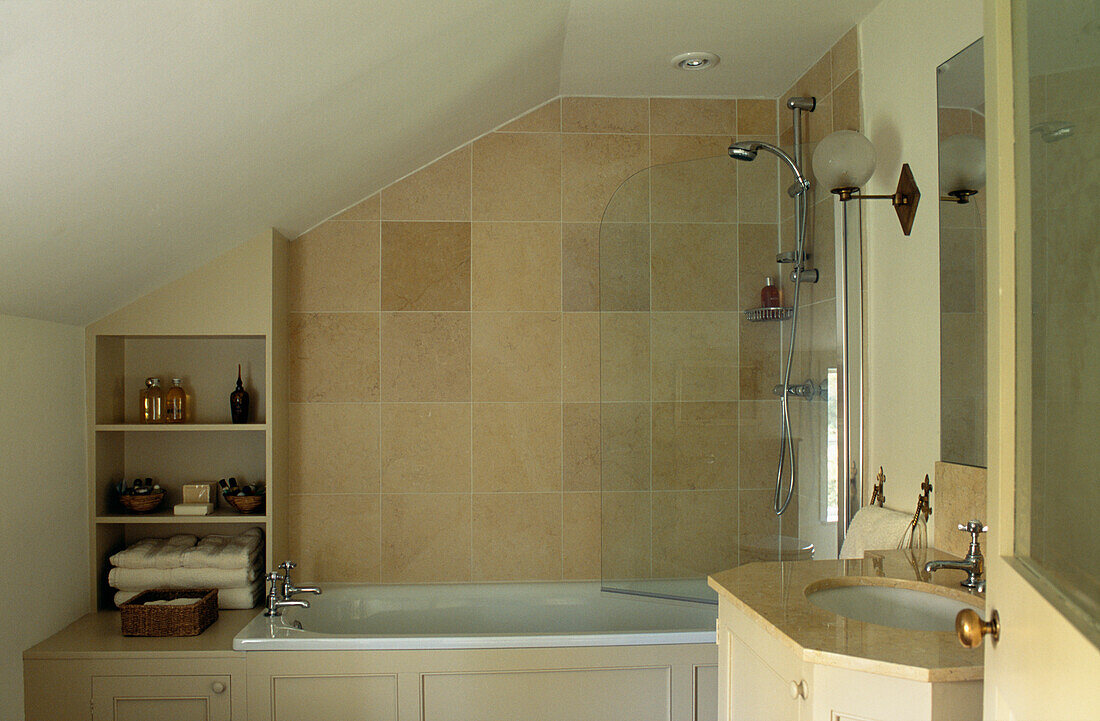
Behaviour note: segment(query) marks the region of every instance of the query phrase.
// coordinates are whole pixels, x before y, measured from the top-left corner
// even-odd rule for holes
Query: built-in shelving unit
[[[271,569],[276,554],[284,554],[279,520],[286,486],[285,313],[284,289],[286,241],[272,231],[207,266],[88,327],[86,336],[89,506],[91,533],[90,574],[95,608],[111,608],[114,592],[106,585],[109,555],[142,538],[180,534],[234,534],[255,526],[265,531],[265,564]],[[221,500],[213,516],[176,516],[171,508],[182,500],[183,484],[214,481],[233,475],[242,484],[264,482],[267,502],[263,514],[240,514]],[[179,377],[188,395],[188,420],[178,424],[141,424],[139,394],[149,376],[161,377],[163,387]],[[117,502],[116,483],[149,477],[168,492],[159,510],[145,514],[129,513]],[[228,397],[235,387],[239,363],[250,401],[250,423],[232,424]]]

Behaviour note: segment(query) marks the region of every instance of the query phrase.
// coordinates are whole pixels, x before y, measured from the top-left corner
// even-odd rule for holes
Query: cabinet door
[[[204,675],[200,676],[98,676],[92,678],[92,721],[231,721],[230,679],[229,675]]]
[[[772,668],[743,641],[734,634],[729,634],[728,639],[730,656],[729,701],[729,721],[799,721],[803,706],[803,698],[792,694],[792,684],[803,683],[801,678],[785,677]]]

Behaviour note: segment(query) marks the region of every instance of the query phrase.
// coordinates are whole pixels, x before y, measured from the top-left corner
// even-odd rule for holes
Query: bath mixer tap
[[[281,609],[287,607],[296,607],[309,608],[310,604],[306,601],[302,600],[289,600],[284,597],[280,597],[281,587],[281,582],[285,579],[278,572],[272,571],[265,577],[270,584],[270,588],[267,595],[266,608],[264,615],[270,617],[276,617],[281,616]]]
[[[292,561],[285,561],[277,566],[283,570],[281,594],[283,599],[289,599],[296,594],[301,593],[311,593],[317,595],[322,593],[321,589],[317,587],[295,587],[290,576],[290,571],[296,567],[296,563]]]
[[[963,570],[967,572],[967,578],[960,582],[961,586],[979,592],[985,592],[986,581],[983,577],[984,569],[984,557],[981,551],[979,539],[980,534],[989,530],[980,520],[973,519],[966,524],[959,524],[957,529],[969,532],[972,537],[967,554],[961,561],[939,560],[933,560],[925,563],[925,570],[928,574],[941,569],[952,569]]]

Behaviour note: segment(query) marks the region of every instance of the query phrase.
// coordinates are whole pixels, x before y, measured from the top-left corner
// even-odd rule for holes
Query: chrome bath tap
[[[264,615],[270,617],[281,616],[281,608],[290,607],[310,608],[310,603],[304,600],[292,599],[291,596],[298,593],[311,593],[319,595],[323,592],[318,587],[296,587],[291,580],[289,571],[297,566],[293,561],[286,561],[278,566],[284,572],[273,571],[266,575],[266,580],[270,583]]]
[[[967,554],[961,561],[939,560],[933,560],[925,563],[925,570],[928,574],[941,569],[954,569],[967,571],[967,578],[960,582],[960,586],[980,592],[984,592],[986,583],[983,577],[984,571],[984,557],[981,551],[979,539],[980,534],[989,530],[980,520],[973,519],[966,524],[959,524],[957,529],[969,532],[972,537]]]

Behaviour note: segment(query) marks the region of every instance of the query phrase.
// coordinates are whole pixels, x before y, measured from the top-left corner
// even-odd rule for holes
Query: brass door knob
[[[966,648],[976,648],[980,646],[985,635],[990,634],[994,642],[999,639],[999,615],[995,609],[992,613],[990,621],[984,621],[974,609],[963,609],[956,615],[955,628],[959,642]]]

